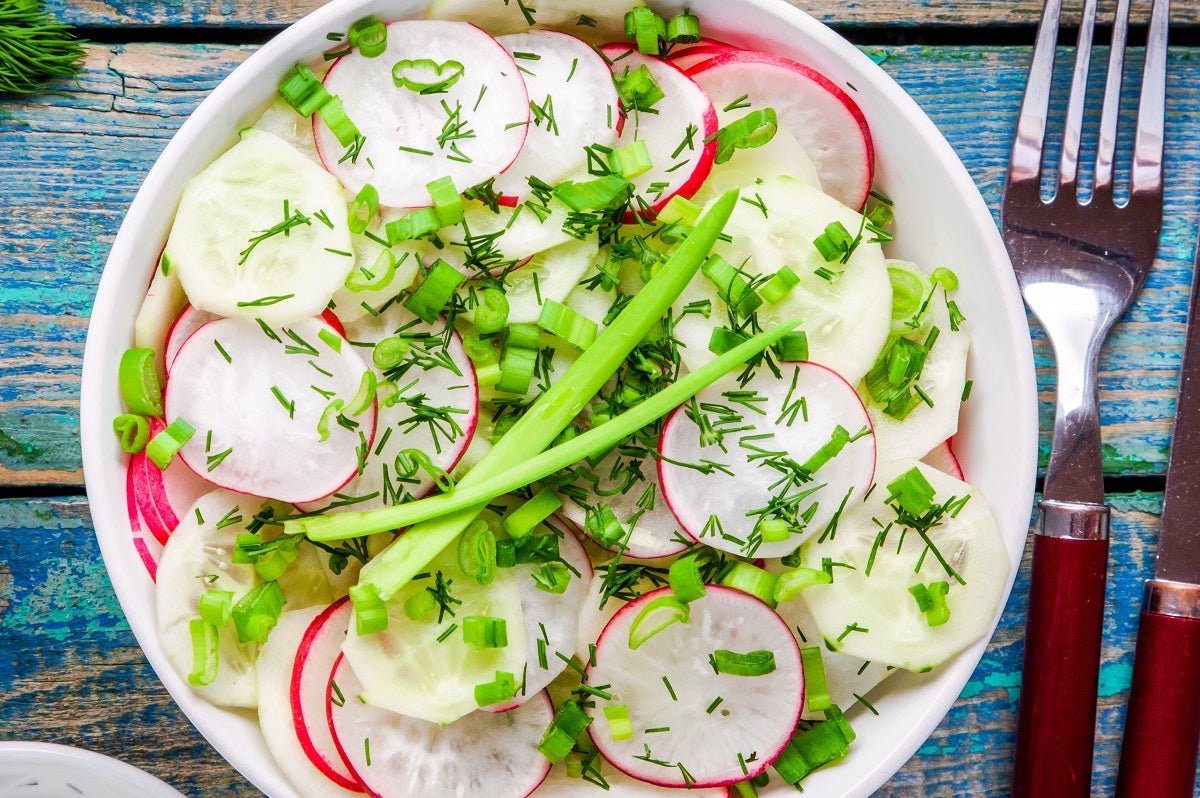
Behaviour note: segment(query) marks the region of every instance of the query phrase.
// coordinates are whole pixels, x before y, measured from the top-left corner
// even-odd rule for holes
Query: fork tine
[[[1128,30],[1129,0],[1119,0],[1114,16],[1112,43],[1110,50],[1097,149],[1094,185],[1094,195],[1103,192],[1111,193],[1114,170],[1114,162],[1123,79],[1124,62]]]
[[[1037,179],[1041,176],[1044,140],[1055,57],[1055,50],[1061,13],[1062,0],[1046,0],[1043,11],[1020,113],[1010,161],[1009,183]]]
[[[1081,141],[1083,112],[1086,98],[1096,10],[1096,0],[1086,0],[1078,33],[1077,46],[1062,144],[1059,175],[1059,188],[1074,193],[1078,171],[1078,159]]]
[[[1154,0],[1148,37],[1138,113],[1131,183],[1132,194],[1162,193],[1162,166],[1164,131],[1168,31],[1170,0]]]

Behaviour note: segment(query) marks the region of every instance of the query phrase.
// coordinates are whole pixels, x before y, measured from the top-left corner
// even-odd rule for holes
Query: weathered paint
[[[12,439],[41,450],[36,459],[0,445],[0,484],[80,484],[77,415],[78,372],[90,303],[111,240],[134,191],[173,131],[216,83],[253,50],[241,46],[136,44],[91,47],[78,87],[10,106],[23,123],[0,121],[0,214],[6,221],[0,239],[0,429]],[[1191,50],[1172,50],[1167,161],[1167,224],[1159,259],[1141,297],[1114,332],[1101,360],[1100,385],[1109,474],[1162,474],[1170,432],[1196,225],[1200,208],[1200,67]],[[871,48],[888,56],[882,66],[912,93],[950,139],[994,210],[998,203],[1028,55],[1024,48],[922,47]],[[1035,324],[1035,350],[1044,429],[1051,419],[1052,362],[1048,345]]]
[[[16,499],[0,501],[0,724],[0,739],[35,738],[88,746],[122,758],[159,775],[192,795],[253,795],[252,789],[208,747],[175,707],[138,650],[106,578],[83,499]],[[1007,795],[1021,667],[1029,564],[1027,558],[994,639],[959,701],[914,759],[878,794],[890,798],[969,795],[978,798]],[[1112,793],[1143,580],[1151,574],[1160,496],[1156,493],[1113,496],[1114,514],[1096,757],[1095,795]]]
[[[62,19],[77,25],[104,26],[137,25],[217,25],[246,28],[259,27],[279,27],[294,21],[320,5],[322,0],[203,0],[193,3],[128,0],[49,0],[46,5]],[[906,27],[935,26],[1036,24],[1041,11],[1040,0],[1015,0],[1005,3],[987,0],[787,0],[826,23],[851,28],[864,25],[885,25]],[[1172,18],[1179,23],[1200,21],[1200,8],[1190,3],[1173,3]],[[1133,5],[1133,20],[1148,15],[1149,0],[1137,0]],[[1081,2],[1064,3],[1069,13],[1078,11]],[[505,0],[489,0],[498,4]]]

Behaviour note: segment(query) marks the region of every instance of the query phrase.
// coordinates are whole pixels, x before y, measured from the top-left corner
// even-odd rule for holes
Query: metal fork
[[[1019,118],[1002,210],[1003,233],[1027,307],[1037,316],[1053,347],[1057,374],[1057,403],[1050,458],[1041,505],[1041,524],[1035,535],[1013,789],[1015,798],[1089,796],[1110,518],[1104,495],[1096,375],[1100,347],[1114,323],[1126,311],[1144,283],[1156,253],[1162,222],[1163,193],[1162,166],[1169,0],[1155,0],[1151,14],[1137,122],[1128,203],[1118,207],[1114,199],[1114,167],[1130,0],[1118,0],[1101,115],[1092,197],[1083,202],[1079,189],[1079,158],[1097,0],[1085,0],[1064,127],[1057,191],[1052,201],[1044,203],[1040,194],[1045,134],[1062,0],[1046,0]]]

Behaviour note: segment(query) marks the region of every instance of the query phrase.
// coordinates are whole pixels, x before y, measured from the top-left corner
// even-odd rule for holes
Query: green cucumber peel
[[[461,484],[450,492],[387,508],[387,530],[438,518],[486,503],[495,498],[531,484],[588,457],[607,450],[614,444],[660,418],[773,344],[799,324],[799,319],[776,326],[755,336],[668,386],[630,409],[564,443],[547,450],[496,476],[470,485]],[[312,540],[324,542],[360,536],[365,524],[373,524],[379,510],[289,520],[285,524],[285,532],[305,533]],[[332,518],[342,519],[353,515],[334,529],[325,520]]]
[[[541,454],[579,413],[669,309],[700,268],[724,228],[739,198],[736,189],[720,197],[659,271],[567,371],[531,407],[459,483],[462,488],[499,476],[513,465]],[[463,531],[486,505],[482,503],[412,527],[363,568],[359,583],[370,583],[385,600],[401,589]],[[398,527],[393,519],[397,506],[360,513],[340,513],[296,522],[284,532],[329,534],[341,531],[357,537]]]

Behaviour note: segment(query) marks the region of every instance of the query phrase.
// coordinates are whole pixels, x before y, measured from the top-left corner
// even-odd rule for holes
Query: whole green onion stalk
[[[0,95],[25,96],[38,92],[46,82],[53,79],[74,77],[79,70],[84,53],[81,43],[71,32],[70,27],[59,22],[41,8],[40,0],[0,0]]]
[[[461,488],[494,477],[511,467],[542,452],[586,405],[644,337],[663,317],[708,256],[739,198],[736,189],[717,200],[691,233],[657,273],[563,375],[528,410],[502,439],[459,483]],[[362,569],[359,582],[372,585],[385,601],[401,589],[469,525],[486,504],[482,504],[413,526]],[[355,528],[359,534],[392,528],[389,516],[393,508],[383,508],[341,519],[336,515],[310,520],[303,526],[292,521],[285,525],[287,533],[318,532],[313,528],[328,525],[325,532],[333,532],[342,525]]]

